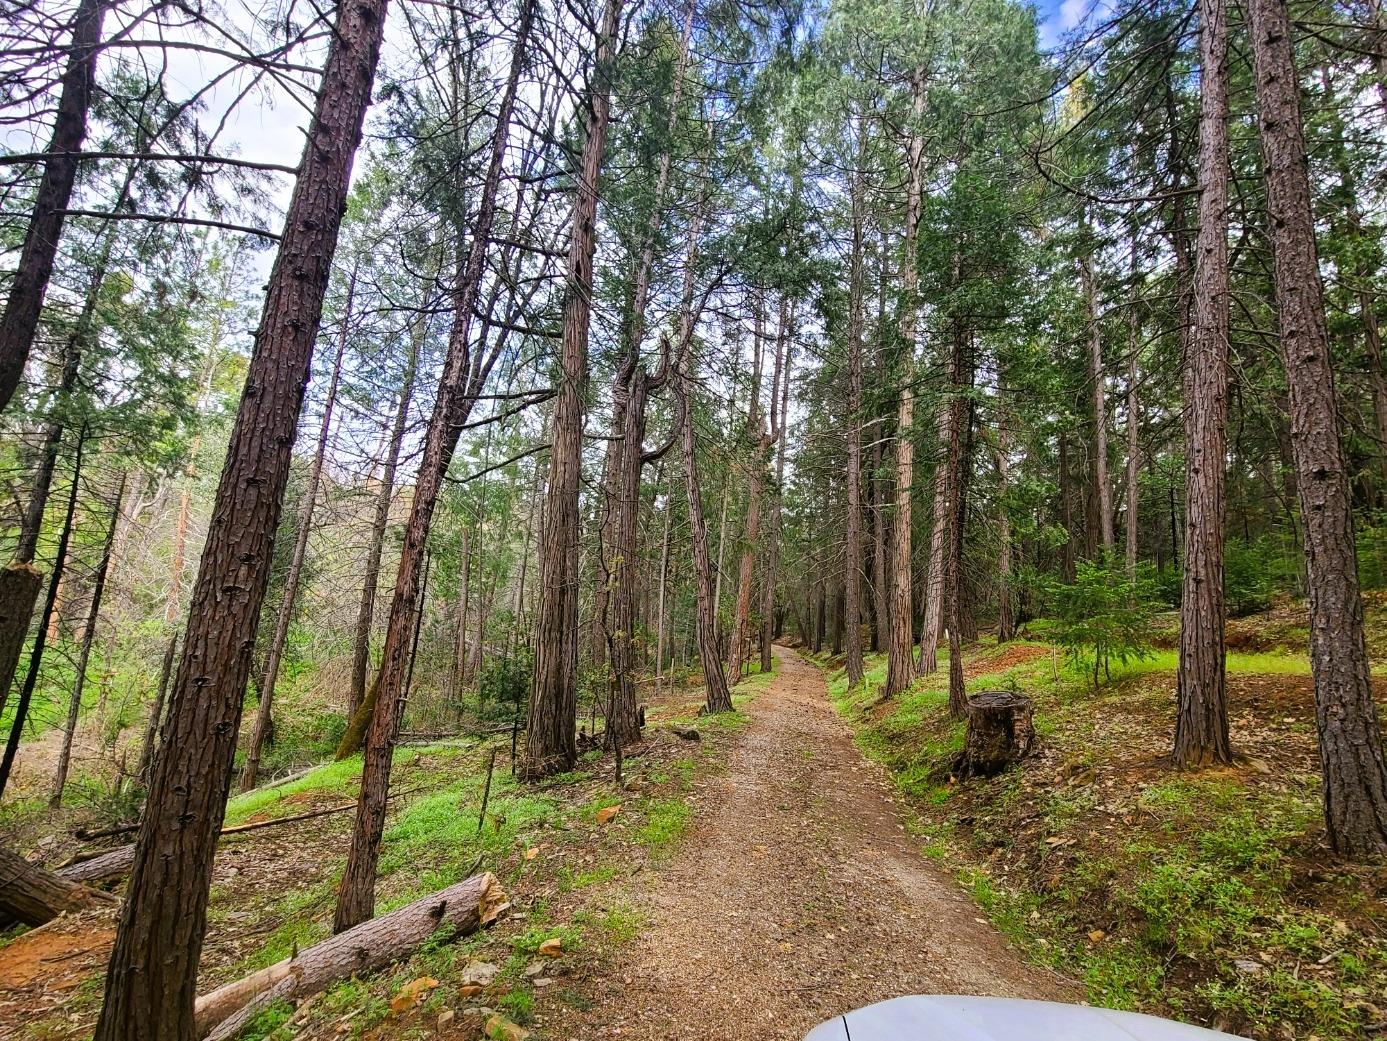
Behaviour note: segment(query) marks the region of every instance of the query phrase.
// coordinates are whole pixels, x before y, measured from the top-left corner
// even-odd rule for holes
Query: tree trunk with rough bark
[[[1227,236],[1228,222],[1228,32],[1225,0],[1200,0],[1201,103],[1199,174],[1199,225],[1193,285],[1194,325],[1183,373],[1187,505],[1176,724],[1173,759],[1180,766],[1231,762],[1227,714],[1224,631],[1225,617],[1223,564],[1226,509],[1227,346],[1229,305]]]
[[[925,69],[918,66],[912,73],[912,119],[907,142],[907,174],[908,180],[902,275],[901,356],[898,374],[899,398],[895,445],[896,481],[896,503],[890,564],[892,575],[889,603],[888,664],[883,696],[888,698],[906,689],[914,678],[911,527],[913,480],[913,422],[918,279],[917,264],[917,244],[923,193],[923,120],[925,101]]]
[[[1371,684],[1347,476],[1340,435],[1302,123],[1292,27],[1285,0],[1253,0],[1250,4],[1254,73],[1279,326],[1290,401],[1291,434],[1305,542],[1310,609],[1310,643],[1327,831],[1334,850],[1349,857],[1371,857],[1387,852],[1387,772]]]
[[[0,411],[9,404],[20,384],[34,340],[77,175],[79,150],[86,135],[88,116],[96,78],[97,56],[101,47],[102,24],[110,0],[81,0],[75,13],[67,66],[62,78],[52,135],[19,260],[8,288],[8,296],[0,326]]]
[[[566,273],[559,380],[551,436],[550,465],[539,557],[539,599],[535,622],[535,651],[524,754],[518,774],[534,781],[570,769],[576,760],[576,674],[577,670],[579,494],[587,373],[587,341],[589,330],[600,181],[611,106],[611,78],[623,0],[606,0],[595,46],[589,88],[584,142],[579,168]]]
[[[339,229],[383,37],[386,0],[355,0],[339,7],[300,170],[291,200],[213,510],[177,674],[172,686],[165,741],[155,763],[138,841],[135,863],[107,972],[105,997],[95,1041],[193,1041],[196,976],[204,938],[211,866],[224,813],[253,644],[270,573],[273,537],[279,521],[294,440]]]
[[[64,913],[80,911],[115,902],[115,898],[81,884],[69,881],[30,862],[5,846],[0,847],[0,920],[17,921],[30,926],[39,926]]]
[[[411,500],[386,635],[365,742],[361,785],[347,861],[339,887],[333,922],[333,933],[341,933],[373,916],[380,842],[384,827],[393,754],[408,697],[418,611],[422,613],[428,562],[427,540],[439,493],[461,431],[490,372],[485,361],[471,356],[471,329],[492,235],[511,119],[534,18],[535,0],[522,4],[505,87],[498,101],[496,122],[490,139],[489,156],[468,247],[453,295],[453,324]]]

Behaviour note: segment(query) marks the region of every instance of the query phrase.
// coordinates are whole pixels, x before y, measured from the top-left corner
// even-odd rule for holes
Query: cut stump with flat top
[[[1028,698],[1012,691],[997,690],[978,692],[969,697],[966,711],[967,727],[964,750],[959,759],[957,771],[960,777],[991,777],[1028,755],[1035,742],[1032,701]]]

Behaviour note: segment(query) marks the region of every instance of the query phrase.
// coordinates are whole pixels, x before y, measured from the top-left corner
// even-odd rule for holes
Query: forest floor
[[[514,908],[493,930],[454,942],[431,942],[401,965],[260,1015],[244,1039],[402,1039],[798,1038],[819,1020],[899,993],[951,991],[1042,997],[1141,1009],[1272,1041],[1346,1041],[1387,1031],[1387,868],[1339,863],[1326,850],[1319,814],[1311,688],[1292,609],[1241,622],[1250,648],[1228,656],[1235,766],[1180,774],[1165,763],[1172,715],[1174,651],[1123,666],[1099,689],[1040,639],[968,647],[964,667],[970,689],[1015,685],[1034,697],[1040,751],[996,779],[958,783],[949,772],[963,732],[946,714],[946,668],[884,705],[876,699],[885,661],[870,657],[867,686],[849,693],[839,659],[780,650],[774,672],[742,681],[733,714],[700,718],[701,688],[680,686],[649,697],[647,735],[617,785],[612,759],[589,750],[575,771],[534,787],[510,780],[508,735],[458,739],[398,749],[376,909],[384,912],[482,869],[497,873]],[[216,864],[200,990],[232,980],[325,937],[350,830],[350,812],[224,838]],[[94,913],[0,936],[0,1037],[71,1041],[91,1036],[112,929],[109,915]],[[354,800],[360,758],[325,765],[291,782],[232,799],[227,823],[273,820]],[[70,809],[59,818],[12,817],[4,840],[52,865],[77,850]],[[1370,650],[1380,677],[1387,659],[1387,596],[1369,600]],[[484,824],[478,828],[478,809],[492,752],[499,763]],[[681,739],[674,728],[697,727],[699,741]]]
[[[1078,991],[1059,976],[1026,963],[982,917],[958,882],[922,858],[886,772],[855,749],[850,728],[832,711],[821,671],[781,648],[776,679],[748,708],[749,724],[732,750],[726,768],[711,785],[687,839],[636,897],[648,927],[594,976],[593,1008],[583,1012],[570,1007],[551,1024],[556,1037],[658,1039],[798,1039],[817,1023],[865,1004],[905,994],[940,992],[1073,999]]]
[[[1175,771],[1168,761],[1174,716],[1176,651],[1163,649],[1114,669],[1112,679],[1094,689],[1087,666],[1071,667],[1051,644],[1025,639],[999,647],[989,638],[964,650],[968,690],[1017,688],[1033,698],[1039,751],[995,779],[960,782],[951,774],[964,726],[947,714],[947,654],[939,671],[888,703],[877,700],[886,660],[870,655],[866,685],[849,693],[841,659],[819,654],[833,700],[865,752],[888,768],[929,858],[963,880],[985,915],[1032,958],[1082,982],[1086,999],[1095,1004],[1151,1012],[1269,1041],[1375,1038],[1387,1032],[1387,865],[1344,863],[1327,848],[1321,813],[1313,701],[1302,602],[1230,622],[1228,674],[1233,765],[1196,771]],[[1369,639],[1380,713],[1387,701],[1387,595],[1377,591],[1366,598]]]

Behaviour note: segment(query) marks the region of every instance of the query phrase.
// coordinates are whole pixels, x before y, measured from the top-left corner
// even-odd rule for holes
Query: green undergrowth
[[[1043,642],[967,649],[968,689],[1016,688],[1032,698],[1042,751],[995,779],[958,782],[950,774],[965,728],[947,715],[947,664],[886,703],[878,700],[885,673],[885,656],[869,655],[865,683],[849,692],[845,671],[823,657],[830,697],[866,754],[884,764],[908,800],[922,852],[955,872],[993,922],[1028,955],[1078,981],[1094,1005],[1143,1010],[1229,1030],[1252,1038],[1348,1041],[1387,1019],[1387,913],[1382,900],[1387,870],[1339,865],[1323,847],[1312,721],[1298,677],[1309,674],[1307,658],[1281,650],[1228,654],[1235,750],[1247,756],[1232,768],[1176,774],[1163,761],[1173,724],[1175,651],[1113,666],[1113,680],[1094,690],[1084,669],[1072,669]],[[1241,682],[1271,701],[1258,718],[1237,702]]]
[[[686,797],[700,773],[718,766],[719,735],[745,724],[740,710],[698,720],[693,724],[709,732],[699,745],[666,744],[662,753],[629,757],[625,765],[630,791],[614,787],[610,760],[589,752],[575,770],[530,786],[511,779],[506,754],[499,756],[484,819],[478,822],[489,751],[480,744],[466,743],[403,749],[397,754],[392,789],[424,788],[394,804],[382,841],[376,912],[384,913],[484,869],[496,873],[515,907],[493,930],[458,939],[437,935],[405,962],[379,974],[338,983],[310,1008],[307,1028],[340,1037],[433,1036],[438,1013],[482,1004],[521,1026],[532,1026],[543,1002],[590,1003],[575,968],[633,941],[649,923],[625,893],[622,881],[642,864],[664,860],[688,829],[693,811]],[[259,909],[258,920],[273,927],[235,969],[236,976],[271,963],[326,937],[344,860],[339,856],[315,883],[297,885]],[[237,817],[285,815],[353,795],[359,782],[360,759],[327,765],[272,792],[254,793],[233,803]],[[288,1017],[271,1007],[241,1036],[251,1039],[290,1037]],[[421,976],[438,981],[413,1009],[392,1013],[390,999]],[[462,980],[475,961],[496,965],[498,974],[480,995],[467,993]],[[214,893],[213,921],[240,920],[246,894]],[[737,705],[745,705],[759,686],[748,680],[738,688]],[[544,956],[540,946],[556,939],[562,952],[558,960]]]

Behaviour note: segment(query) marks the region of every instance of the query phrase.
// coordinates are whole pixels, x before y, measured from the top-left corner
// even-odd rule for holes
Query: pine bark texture
[[[892,584],[888,605],[887,673],[883,695],[888,698],[906,689],[914,678],[911,528],[914,448],[913,422],[918,279],[916,254],[923,193],[923,132],[919,124],[923,119],[925,99],[925,70],[917,66],[912,75],[912,122],[907,144],[907,171],[908,181],[902,273],[901,357],[898,374],[899,396],[895,445],[896,481],[896,509],[893,517],[891,553]]]
[[[623,0],[606,0],[593,58],[584,144],[578,173],[564,295],[562,343],[552,431],[546,507],[540,536],[539,596],[534,627],[535,653],[521,776],[532,781],[570,769],[576,760],[576,678],[578,658],[578,575],[579,495],[587,374],[587,341],[590,322],[600,183],[611,104],[611,77]]]
[[[1255,84],[1280,335],[1290,401],[1291,436],[1305,544],[1310,612],[1310,647],[1323,778],[1324,810],[1329,840],[1338,853],[1359,858],[1387,852],[1387,772],[1369,672],[1347,475],[1341,442],[1317,248],[1290,18],[1285,0],[1252,0],[1250,6]]]
[[[31,863],[10,849],[0,845],[0,920],[17,921],[30,926],[39,926],[64,913],[79,911],[114,902],[110,896],[59,876]]]
[[[1184,766],[1231,762],[1225,671],[1224,547],[1226,508],[1226,447],[1229,303],[1227,234],[1228,224],[1228,34],[1226,0],[1200,0],[1201,95],[1198,223],[1193,290],[1194,326],[1187,349],[1183,375],[1186,464],[1186,523],[1174,761]]]
[[[8,296],[0,326],[0,411],[8,405],[20,385],[37,329],[75,182],[79,160],[76,156],[84,140],[96,75],[96,60],[101,46],[102,24],[110,0],[81,0],[75,13],[67,67],[62,77],[52,137],[18,264],[8,288]]]
[[[96,1041],[193,1041],[195,985],[204,935],[211,866],[224,813],[254,639],[270,573],[273,537],[280,517],[291,455],[356,150],[370,98],[384,30],[386,0],[354,0],[339,7],[299,176],[295,184],[214,506],[170,703],[163,745],[155,763],[137,845],[136,858],[107,973],[105,1001],[95,1032]]]

